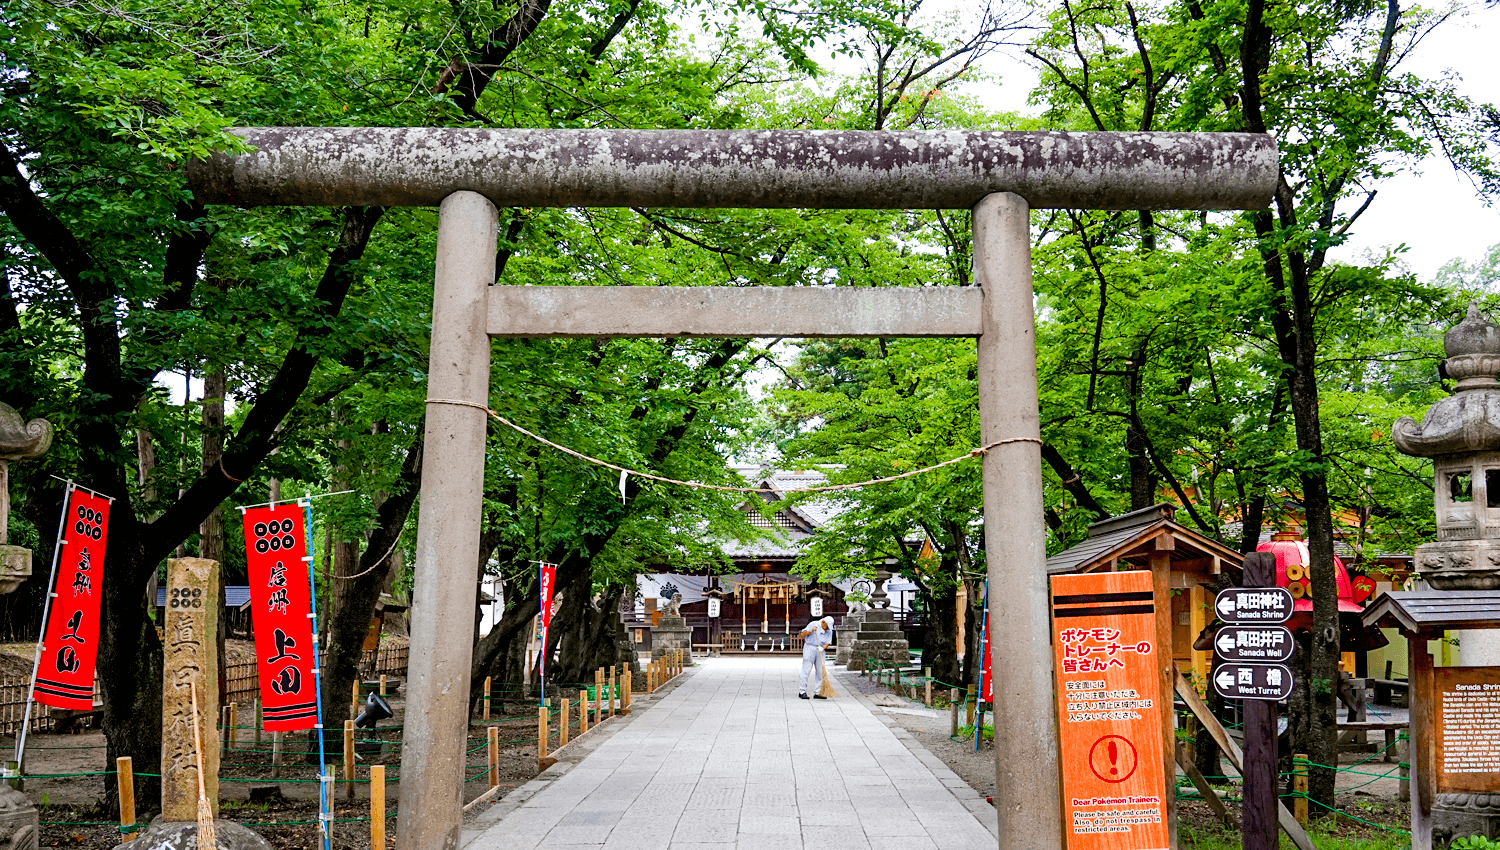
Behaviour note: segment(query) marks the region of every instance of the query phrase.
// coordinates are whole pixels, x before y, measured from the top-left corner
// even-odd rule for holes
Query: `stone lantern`
[[[1398,449],[1405,454],[1433,459],[1437,541],[1416,547],[1414,566],[1431,588],[1439,590],[1500,590],[1500,379],[1500,329],[1471,304],[1466,318],[1444,336],[1447,375],[1457,381],[1451,396],[1432,405],[1420,424],[1406,416],[1394,422],[1391,435]]]
[[[12,593],[31,573],[31,551],[22,547],[9,545],[8,533],[9,495],[8,466],[11,461],[37,457],[45,453],[50,446],[53,436],[52,426],[45,419],[34,419],[27,422],[10,406],[0,402],[0,594]]]

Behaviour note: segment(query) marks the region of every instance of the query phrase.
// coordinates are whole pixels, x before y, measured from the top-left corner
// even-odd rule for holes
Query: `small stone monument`
[[[199,558],[168,559],[168,597],[163,633],[165,642],[161,778],[162,812],[133,843],[118,845],[126,850],[194,850],[197,846],[198,758],[195,745],[192,687],[196,683],[198,721],[201,725],[203,782],[215,814],[215,840],[220,850],[271,850],[271,846],[263,837],[238,824],[218,820],[219,737],[215,724],[219,704],[217,660],[217,610],[222,598],[218,561]]]
[[[669,652],[682,651],[686,658],[691,646],[692,630],[686,623],[680,611],[682,600],[681,593],[673,594],[652,630],[652,658],[656,659]]]
[[[853,642],[863,623],[868,606],[858,601],[850,601],[848,611],[838,626],[837,643],[835,658],[835,663],[846,666],[850,663]]]
[[[38,850],[39,844],[38,813],[25,794],[5,785],[0,785],[0,850]]]
[[[884,588],[892,573],[883,569],[877,571],[870,609],[864,613],[863,621],[852,642],[848,664],[848,670],[863,670],[868,660],[875,660],[889,664],[906,665],[910,660],[909,644],[895,621],[894,614],[889,608],[890,602]]]
[[[11,461],[39,457],[47,451],[53,438],[53,427],[45,419],[34,419],[27,422],[10,406],[0,402],[0,594],[12,593],[31,573],[31,550],[22,547],[9,545],[8,533],[9,495],[8,466]]]

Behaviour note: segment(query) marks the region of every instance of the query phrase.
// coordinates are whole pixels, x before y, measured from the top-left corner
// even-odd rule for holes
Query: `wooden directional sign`
[[[1282,626],[1226,626],[1219,628],[1214,638],[1214,653],[1220,660],[1228,662],[1253,662],[1270,663],[1287,661],[1292,656],[1295,646],[1290,630]]]
[[[1240,664],[1228,663],[1220,666],[1213,676],[1213,684],[1217,693],[1228,699],[1245,699],[1271,701],[1285,700],[1293,691],[1293,678],[1290,668],[1280,664]]]
[[[1284,587],[1239,587],[1222,590],[1216,596],[1214,608],[1220,620],[1232,624],[1278,624],[1288,621],[1293,614],[1294,598]]]

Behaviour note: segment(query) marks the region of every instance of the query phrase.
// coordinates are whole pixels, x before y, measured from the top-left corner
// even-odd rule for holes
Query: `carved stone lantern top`
[[[34,419],[26,422],[12,407],[0,402],[0,461],[10,461],[38,457],[47,451],[53,439],[53,428],[46,419]]]
[[[1399,450],[1408,455],[1427,457],[1500,449],[1500,370],[1500,327],[1490,322],[1472,302],[1466,318],[1444,336],[1446,374],[1457,380],[1452,395],[1434,404],[1419,424],[1410,417],[1402,417],[1392,426],[1392,438]]]

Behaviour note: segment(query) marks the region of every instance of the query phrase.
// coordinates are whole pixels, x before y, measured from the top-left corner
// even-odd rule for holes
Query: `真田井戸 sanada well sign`
[[[1051,579],[1053,626],[1059,717],[1064,826],[1069,850],[1162,850],[1170,846],[1164,794],[1164,764],[1161,748],[1162,710],[1158,698],[1155,611],[1150,571],[1055,576]]]

